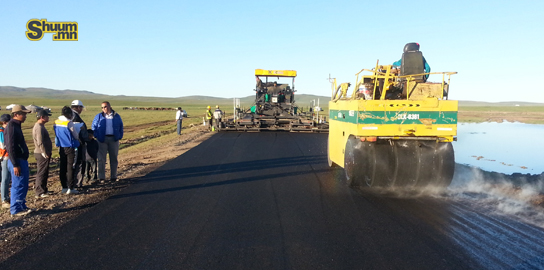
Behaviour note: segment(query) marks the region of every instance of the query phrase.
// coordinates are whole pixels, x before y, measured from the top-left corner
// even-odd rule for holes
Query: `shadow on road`
[[[147,184],[152,182],[176,180],[172,187],[168,188],[152,190],[148,190],[132,193],[114,195],[109,199],[116,199],[143,195],[152,194],[156,194],[175,191],[210,187],[240,183],[254,181],[268,180],[324,172],[329,171],[328,167],[318,170],[309,169],[302,171],[279,172],[281,168],[301,166],[315,164],[326,164],[326,156],[321,155],[319,156],[300,156],[289,158],[282,158],[219,164],[158,171],[152,173],[148,175],[135,180],[136,184]],[[256,176],[254,175],[221,181],[213,182],[207,182],[180,186],[185,183],[181,180],[188,178],[194,178],[206,176],[214,176],[230,174],[239,174],[243,172],[261,170],[272,169],[278,173],[267,174]],[[216,178],[206,177],[205,180],[218,179]]]

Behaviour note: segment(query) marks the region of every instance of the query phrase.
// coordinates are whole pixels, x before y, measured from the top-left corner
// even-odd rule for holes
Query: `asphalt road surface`
[[[22,251],[0,264],[0,269],[544,269],[544,229],[519,222],[511,218],[481,213],[467,205],[442,197],[402,198],[350,189],[343,185],[343,169],[329,169],[326,160],[326,134],[263,133],[220,133],[160,168],[118,194],[99,204]]]

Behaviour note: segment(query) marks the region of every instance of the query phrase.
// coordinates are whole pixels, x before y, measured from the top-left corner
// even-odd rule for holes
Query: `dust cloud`
[[[456,164],[454,178],[447,191],[447,198],[461,202],[460,203],[467,204],[491,214],[504,215],[511,216],[524,222],[544,228],[544,173],[537,175],[515,173],[510,175],[500,173],[484,171],[478,168],[460,164]]]
[[[422,197],[432,197],[436,199],[453,201],[470,207],[479,212],[493,215],[506,216],[522,222],[544,228],[544,173],[538,175],[514,173],[509,175],[501,173],[484,171],[478,168],[457,163],[452,183],[448,188],[429,186],[422,188],[385,188],[373,187],[371,192],[365,188],[359,188],[364,192],[369,192],[387,197],[416,199]]]

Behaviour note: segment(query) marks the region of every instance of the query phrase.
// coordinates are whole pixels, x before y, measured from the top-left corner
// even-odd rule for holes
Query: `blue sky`
[[[105,94],[172,97],[199,95],[226,97],[245,97],[254,93],[254,69],[297,69],[296,87],[299,93],[330,96],[329,74],[342,82],[354,82],[356,72],[364,68],[373,68],[378,58],[382,64],[389,64],[401,58],[403,46],[409,42],[418,42],[433,71],[458,71],[452,78],[450,99],[486,101],[513,101],[544,102],[544,85],[541,65],[544,61],[544,1],[463,1],[190,1],[0,1],[0,86],[8,86],[84,90]],[[33,18],[53,21],[77,21],[79,26],[79,42],[52,41],[52,34],[46,34],[41,41],[30,41],[25,37],[26,23]],[[431,80],[442,79],[431,75]]]

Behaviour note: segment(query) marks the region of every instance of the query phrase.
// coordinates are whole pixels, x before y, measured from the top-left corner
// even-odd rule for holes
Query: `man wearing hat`
[[[45,127],[45,123],[49,122],[49,116],[51,116],[48,111],[42,109],[37,111],[37,121],[33,128],[32,134],[35,147],[34,154],[37,164],[37,170],[34,188],[36,198],[43,198],[48,197],[47,181],[48,179],[50,158],[52,154],[52,142],[48,132]]]
[[[11,119],[11,116],[8,114],[4,114],[0,116],[0,158],[1,170],[0,168],[1,174],[1,185],[0,189],[2,204],[2,208],[10,208],[9,188],[11,181],[11,176],[7,166],[8,160],[8,156],[7,151],[5,145],[4,134],[4,130]]]
[[[13,216],[23,216],[33,211],[26,206],[26,196],[28,191],[29,181],[29,168],[28,163],[29,151],[20,125],[26,120],[26,115],[31,112],[22,105],[14,105],[12,108],[12,118],[9,122],[5,130],[5,143],[9,158],[8,163],[8,168],[11,173],[12,182],[11,193],[11,202],[10,211]]]
[[[73,173],[74,174],[73,178],[76,184],[76,187],[81,188],[83,184],[84,180],[85,168],[86,164],[85,160],[86,154],[86,144],[89,140],[89,136],[87,132],[87,127],[85,123],[80,116],[84,108],[83,103],[79,100],[73,100],[71,104],[71,108],[73,112],[73,117],[71,120],[74,126],[75,130],[79,135],[80,146],[76,150],[75,163]]]

